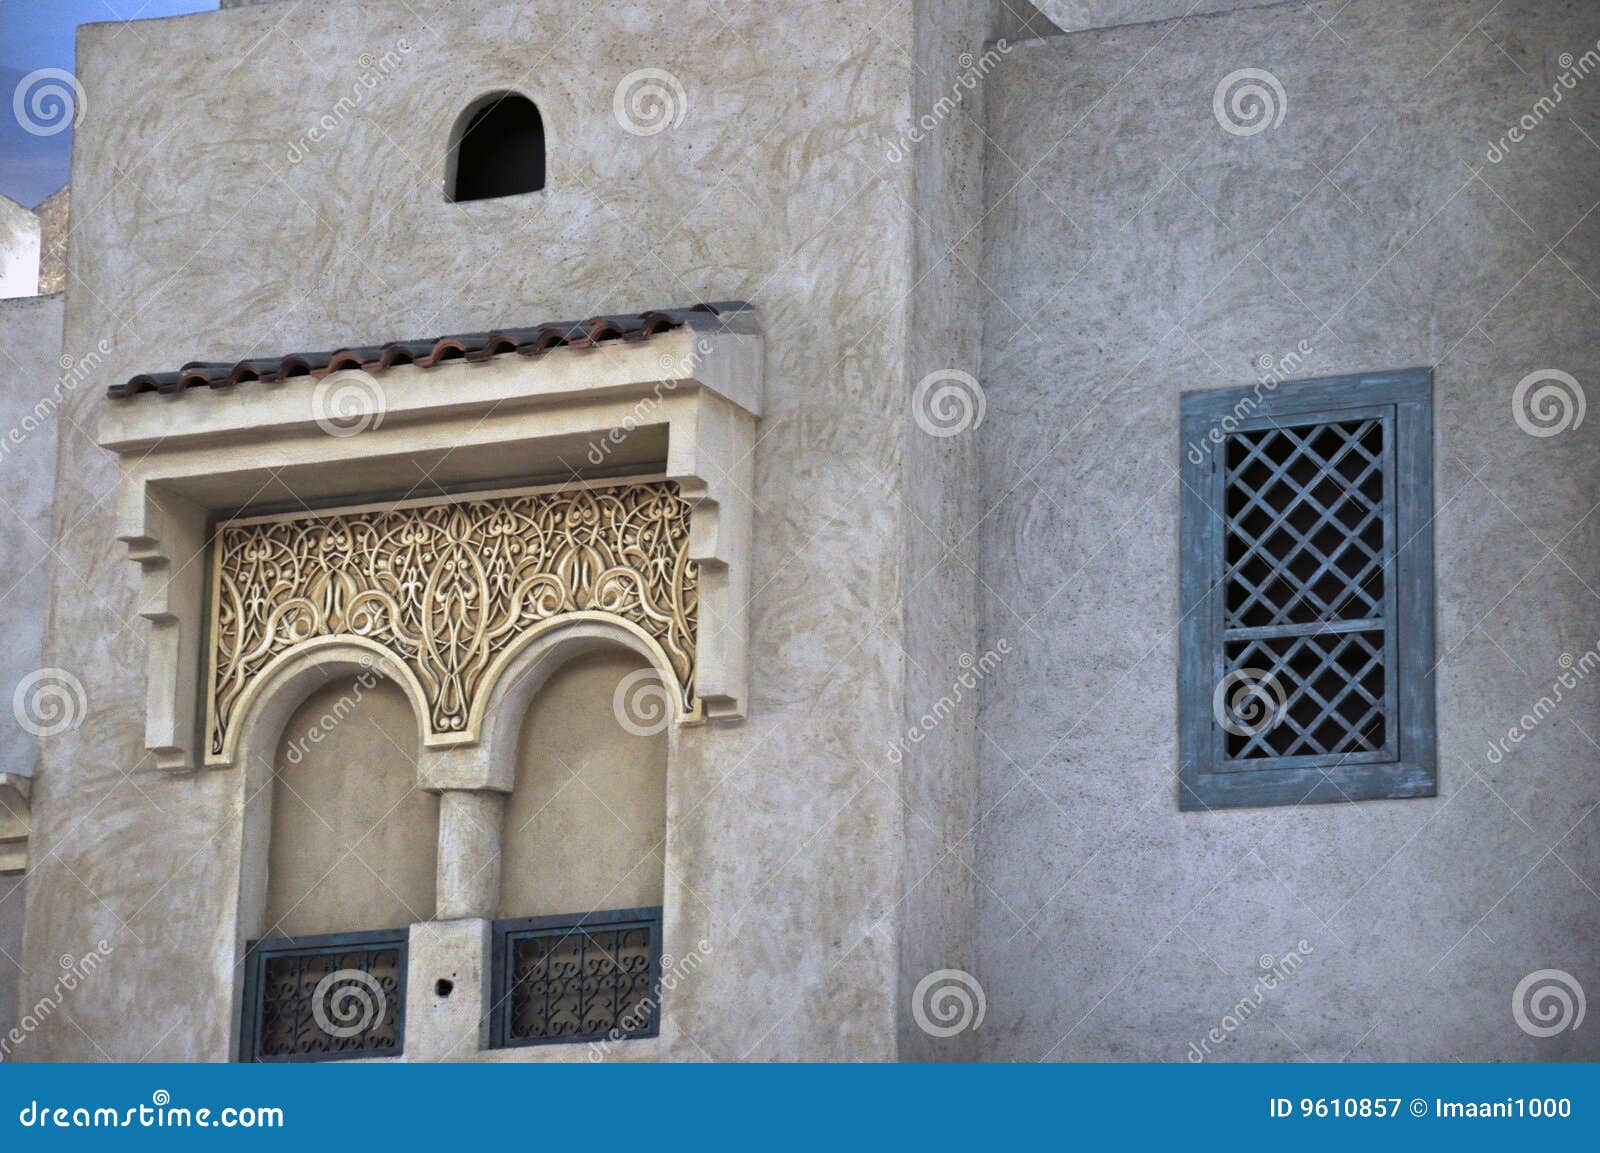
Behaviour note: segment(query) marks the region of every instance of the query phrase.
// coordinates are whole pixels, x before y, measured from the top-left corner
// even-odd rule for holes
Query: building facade
[[[60,343],[37,321],[6,390],[20,414],[55,396],[41,651],[11,678],[61,711],[31,714],[25,882],[5,1059],[937,1060],[1594,1059],[1600,1050],[1559,1008],[1600,987],[1600,647],[1594,426],[1582,419],[1600,297],[1600,13],[1582,2],[1015,3],[631,4],[287,0],[79,33],[71,232]]]

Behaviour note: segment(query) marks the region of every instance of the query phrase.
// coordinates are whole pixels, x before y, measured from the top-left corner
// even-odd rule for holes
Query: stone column
[[[500,836],[505,794],[492,790],[444,789],[440,796],[440,820],[436,888],[436,920],[494,917],[499,894],[501,854]]]

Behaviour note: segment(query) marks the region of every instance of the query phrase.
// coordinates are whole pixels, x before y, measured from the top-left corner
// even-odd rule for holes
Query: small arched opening
[[[546,180],[546,142],[542,117],[535,103],[516,92],[500,91],[482,96],[461,114],[453,128],[447,157],[446,196],[452,203],[500,198],[543,190]]]

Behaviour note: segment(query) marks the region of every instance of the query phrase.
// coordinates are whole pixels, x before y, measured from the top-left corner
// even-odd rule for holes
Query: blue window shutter
[[[1432,373],[1417,369],[1184,394],[1181,400],[1182,466],[1180,621],[1180,808],[1199,809],[1426,796],[1435,794]]]

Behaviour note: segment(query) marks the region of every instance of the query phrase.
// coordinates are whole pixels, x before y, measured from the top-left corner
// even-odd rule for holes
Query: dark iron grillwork
[[[374,932],[261,940],[249,943],[245,962],[240,1055],[245,1062],[315,1061],[392,1056],[402,1053],[407,954],[407,929]]]
[[[1243,687],[1257,722],[1224,725],[1226,757],[1235,762],[1296,757],[1364,757],[1385,755],[1388,742],[1389,594],[1387,570],[1392,553],[1392,498],[1387,485],[1386,420],[1375,416],[1333,422],[1270,426],[1228,437],[1224,483],[1223,682]]]
[[[495,1048],[649,1037],[659,1034],[661,908],[648,908],[500,921],[495,923],[492,985],[491,1045]]]

